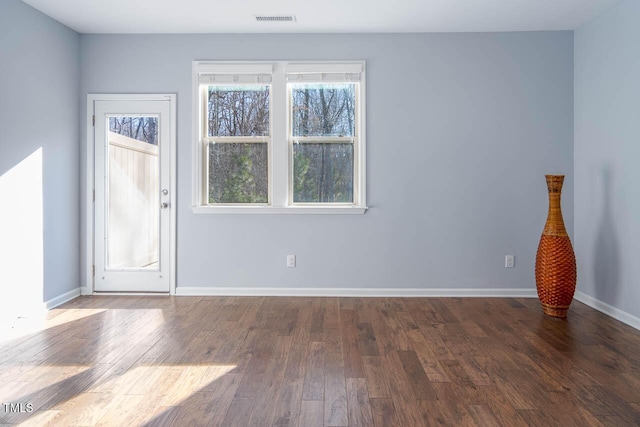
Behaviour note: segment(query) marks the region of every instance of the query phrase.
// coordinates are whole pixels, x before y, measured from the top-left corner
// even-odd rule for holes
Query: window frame
[[[193,61],[193,133],[192,212],[199,214],[364,214],[368,208],[366,204],[366,152],[365,83],[366,73],[364,61],[241,61],[230,62],[210,61]],[[302,70],[309,70],[314,73],[352,73],[356,69],[360,77],[356,82],[355,136],[341,138],[353,140],[354,152],[353,157],[353,203],[341,203],[293,202],[293,139],[291,129],[290,86],[287,82],[287,74],[299,72]],[[267,141],[268,153],[268,204],[229,203],[221,204],[209,204],[207,191],[208,187],[208,144],[212,138],[207,135],[207,97],[205,93],[207,85],[200,82],[201,75],[232,73],[249,73],[253,70],[271,68],[270,97],[270,134]],[[316,140],[326,139],[326,137],[304,137]],[[246,137],[228,137],[230,143],[232,139],[246,139]],[[255,138],[257,142],[263,142],[264,137],[248,137]]]
[[[257,136],[253,137],[249,136],[208,136],[208,87],[215,85],[213,84],[202,84],[198,83],[199,89],[199,96],[201,100],[200,121],[200,144],[203,151],[202,158],[202,176],[201,183],[202,187],[201,200],[201,206],[214,207],[224,207],[267,206],[271,204],[272,198],[272,181],[270,177],[272,167],[271,163],[272,157],[273,123],[271,111],[272,105],[272,84],[255,83],[269,86],[269,136]],[[267,144],[267,203],[209,203],[209,186],[208,182],[209,174],[209,143],[220,144],[240,143],[245,144],[250,143]],[[232,84],[226,83],[221,83],[220,85],[229,86]]]
[[[361,164],[359,155],[360,147],[360,134],[364,126],[360,120],[361,100],[360,80],[356,86],[355,97],[354,124],[354,135],[345,137],[335,136],[293,136],[293,108],[291,104],[292,100],[292,84],[287,83],[286,94],[287,92],[287,130],[288,162],[289,173],[288,174],[288,206],[293,207],[322,207],[329,206],[338,208],[343,207],[352,207],[357,206],[360,199],[360,187],[359,182],[361,178],[359,171]],[[353,145],[353,202],[335,202],[331,203],[313,202],[294,202],[294,146],[296,140],[306,140],[310,143],[344,143],[348,141]],[[304,82],[307,83],[322,83],[322,81]]]

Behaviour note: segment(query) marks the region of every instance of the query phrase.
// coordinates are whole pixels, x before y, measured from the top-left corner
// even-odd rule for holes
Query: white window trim
[[[363,214],[367,211],[366,198],[366,118],[365,61],[359,61],[317,61],[299,62],[278,61],[250,62],[243,61],[229,62],[194,61],[192,65],[193,125],[192,149],[193,153],[192,173],[192,212],[198,214]],[[359,140],[354,155],[354,204],[293,204],[290,185],[291,165],[290,156],[292,155],[288,138],[287,89],[286,72],[306,72],[329,73],[340,72],[349,73],[360,72],[357,118]],[[206,159],[203,147],[201,120],[204,107],[200,91],[200,74],[213,73],[233,73],[240,70],[244,73],[250,72],[261,73],[271,69],[271,131],[268,163],[269,167],[269,204],[263,205],[205,205],[205,187],[203,175],[206,171]]]

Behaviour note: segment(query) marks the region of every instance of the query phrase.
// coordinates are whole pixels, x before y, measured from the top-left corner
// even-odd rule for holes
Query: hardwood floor
[[[607,426],[640,425],[640,332],[574,301],[567,321],[544,317],[536,299],[431,298],[147,297],[81,297],[49,313],[44,330],[0,344],[0,424],[75,426],[111,425],[326,426],[423,426],[437,425],[518,426]],[[25,412],[13,412],[5,403],[21,403]],[[29,403],[34,412],[26,412]]]

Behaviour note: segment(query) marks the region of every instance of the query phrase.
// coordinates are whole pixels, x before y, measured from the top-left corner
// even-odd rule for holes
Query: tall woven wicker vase
[[[561,192],[565,175],[545,175],[548,189],[549,201],[549,208],[547,220],[542,234],[537,253],[535,269],[537,292],[545,314],[555,317],[565,318],[575,291],[577,276],[575,255],[564,224],[561,208]]]

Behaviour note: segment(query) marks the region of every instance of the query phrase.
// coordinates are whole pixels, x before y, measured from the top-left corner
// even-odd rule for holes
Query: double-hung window
[[[364,83],[364,63],[301,63],[279,62],[246,63],[194,62],[194,94],[197,104],[194,125],[196,136],[193,211],[201,213],[363,213],[365,208]]]
[[[357,198],[357,170],[357,154],[359,133],[358,118],[359,81],[361,76],[357,73],[331,72],[323,73],[317,71],[316,66],[291,66],[287,71],[287,77],[289,126],[288,137],[291,152],[292,174],[290,181],[290,204],[344,204],[351,205]]]
[[[200,96],[202,103],[202,117],[200,121],[200,131],[204,154],[204,184],[203,205],[252,205],[269,203],[269,155],[271,140],[271,123],[270,104],[271,72],[270,67],[246,67],[243,73],[232,73],[233,70],[223,67],[216,73],[199,76]]]

